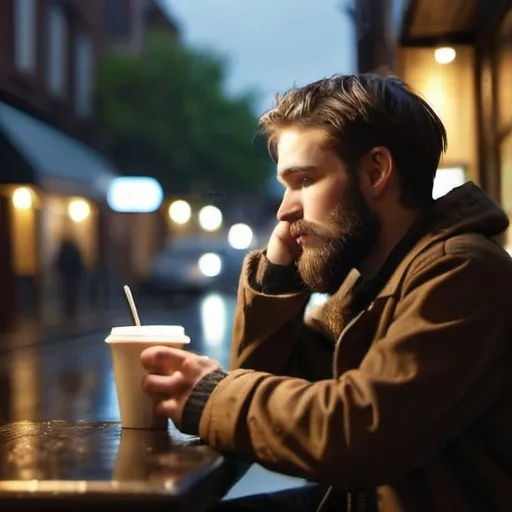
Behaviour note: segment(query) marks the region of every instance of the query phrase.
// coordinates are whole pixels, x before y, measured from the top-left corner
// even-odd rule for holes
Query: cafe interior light
[[[456,50],[451,47],[441,47],[435,49],[434,53],[434,57],[436,61],[440,64],[448,64],[454,61],[456,57]]]
[[[15,208],[21,210],[26,210],[31,208],[33,204],[33,197],[31,189],[27,187],[18,187],[14,192],[12,196],[12,203]]]
[[[187,201],[183,200],[177,200],[172,203],[169,207],[168,213],[170,218],[174,223],[179,224],[186,224],[190,220],[191,216],[191,206]]]
[[[231,246],[235,249],[242,250],[249,248],[253,240],[253,232],[251,228],[246,224],[240,223],[238,224],[234,224],[230,229],[228,233],[228,241]]]
[[[199,213],[199,223],[202,229],[212,232],[217,230],[221,227],[223,219],[221,210],[213,205],[209,205],[202,208]]]
[[[90,216],[91,210],[89,205],[86,200],[80,199],[75,199],[70,202],[68,208],[69,217],[70,217],[72,221],[76,223],[80,223],[86,220]]]

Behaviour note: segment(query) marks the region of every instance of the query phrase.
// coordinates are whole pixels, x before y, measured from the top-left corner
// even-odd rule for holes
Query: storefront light
[[[117,177],[109,183],[107,194],[107,202],[111,209],[116,212],[131,213],[149,213],[154,212],[160,208],[163,198],[163,191],[161,186],[158,181],[152,178],[143,176],[139,177]]]
[[[70,217],[72,221],[76,223],[80,223],[86,220],[90,216],[91,210],[89,205],[86,200],[80,199],[76,199],[69,202],[68,212]]]
[[[450,63],[454,61],[456,57],[456,50],[451,47],[441,47],[435,49],[434,53],[434,57],[437,63],[445,65]]]
[[[31,189],[27,187],[18,187],[14,192],[12,196],[12,203],[15,208],[21,210],[27,210],[32,208],[33,202],[33,197]]]

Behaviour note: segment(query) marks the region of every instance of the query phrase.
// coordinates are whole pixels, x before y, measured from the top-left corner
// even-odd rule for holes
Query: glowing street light
[[[217,230],[221,227],[223,219],[221,210],[214,206],[210,205],[202,208],[199,213],[199,222],[202,229],[212,232]]]
[[[219,275],[222,269],[222,261],[219,255],[212,253],[205,253],[200,257],[198,261],[198,265],[199,269],[204,276],[209,277],[215,277]]]
[[[187,201],[181,200],[177,200],[172,203],[169,207],[168,213],[170,218],[174,223],[179,224],[186,224],[190,220],[191,216],[191,207]]]
[[[235,249],[244,250],[248,248],[251,244],[253,240],[253,230],[246,224],[240,223],[232,226],[228,233],[228,241],[231,246]]]

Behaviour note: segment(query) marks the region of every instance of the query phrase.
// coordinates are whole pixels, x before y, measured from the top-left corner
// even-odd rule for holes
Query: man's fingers
[[[151,374],[147,375],[143,378],[142,385],[143,389],[147,392],[153,394],[173,396],[177,396],[189,391],[191,387],[191,383],[186,379],[181,372],[177,371],[170,375],[159,375]]]
[[[178,369],[186,358],[187,354],[184,350],[161,346],[156,346],[145,349],[141,354],[140,359],[143,366],[148,372],[165,374],[174,369]]]
[[[161,401],[156,405],[155,410],[158,414],[171,418],[175,424],[177,423],[177,418],[181,415],[180,411],[180,407],[178,401],[172,398],[170,399]],[[179,425],[175,426],[179,427]]]

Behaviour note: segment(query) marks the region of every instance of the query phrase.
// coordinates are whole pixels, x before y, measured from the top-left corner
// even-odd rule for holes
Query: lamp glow
[[[176,200],[170,205],[168,213],[170,218],[174,223],[179,224],[186,224],[190,220],[191,216],[191,208],[190,204],[186,201],[182,200]]]
[[[228,241],[231,246],[236,249],[240,250],[244,250],[250,247],[253,239],[253,230],[246,224],[240,223],[232,226],[228,233]]]
[[[14,208],[21,210],[27,210],[32,207],[33,203],[32,191],[27,187],[20,187],[15,190],[12,196],[12,201]]]
[[[198,263],[198,267],[202,274],[208,277],[215,277],[221,273],[222,267],[222,261],[219,255],[212,253],[205,253],[199,258]]]
[[[70,217],[72,221],[76,223],[80,223],[86,220],[90,216],[91,210],[89,204],[85,200],[81,199],[76,199],[71,201],[68,208],[68,212]]]
[[[206,231],[210,231],[210,232],[218,230],[221,226],[223,221],[222,212],[215,206],[210,205],[202,208],[199,213],[199,222],[201,227]]]
[[[439,47],[434,52],[434,57],[437,62],[444,65],[450,63],[454,61],[456,57],[456,52],[454,48],[450,47]]]

